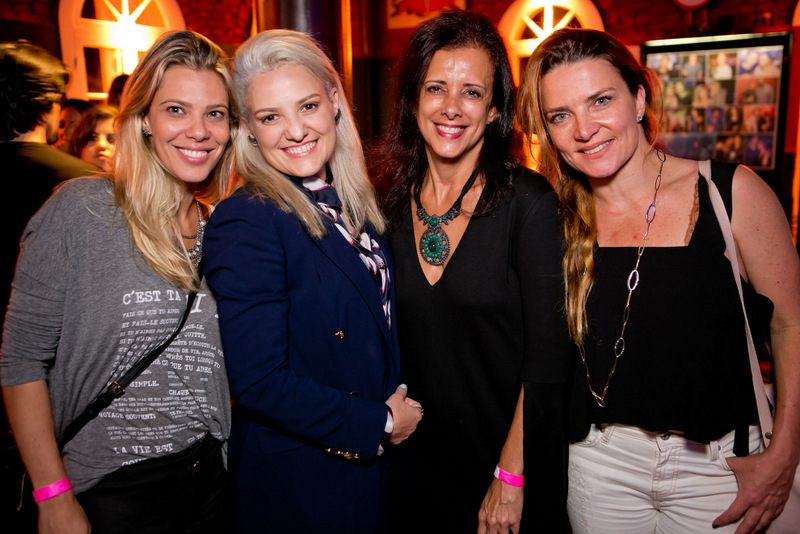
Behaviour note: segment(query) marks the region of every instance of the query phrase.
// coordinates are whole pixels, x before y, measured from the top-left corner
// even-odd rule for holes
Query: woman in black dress
[[[452,10],[422,25],[414,34],[398,67],[398,93],[390,131],[372,157],[373,174],[384,191],[383,206],[391,223],[390,239],[396,262],[398,332],[409,391],[426,409],[426,415],[408,444],[408,474],[411,502],[400,514],[414,532],[519,532],[523,503],[523,407],[531,424],[524,457],[537,461],[525,493],[528,504],[524,526],[551,530],[562,527],[565,486],[564,390],[570,359],[566,354],[568,339],[560,308],[560,237],[556,195],[543,177],[519,166],[510,152],[514,119],[514,89],[505,47],[495,28],[484,17]],[[444,522],[426,522],[425,517],[442,517]]]

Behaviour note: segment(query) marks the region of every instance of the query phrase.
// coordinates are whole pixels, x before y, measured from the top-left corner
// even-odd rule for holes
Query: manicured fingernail
[[[400,384],[399,387],[407,390],[408,389],[406,384]]]

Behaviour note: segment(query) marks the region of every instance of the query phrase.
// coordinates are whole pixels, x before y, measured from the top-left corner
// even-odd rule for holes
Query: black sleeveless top
[[[590,396],[583,366],[578,366],[574,383],[571,422],[572,441],[585,438],[590,424],[616,423],[632,425],[651,431],[681,430],[688,439],[706,443],[737,429],[736,454],[747,454],[747,426],[758,421],[749,367],[742,310],[729,261],[724,255],[725,243],[711,204],[705,179],[698,177],[699,216],[689,243],[686,247],[646,247],[639,266],[640,284],[631,297],[630,317],[625,334],[626,350],[620,358],[606,398],[606,408],[600,408]],[[614,359],[614,345],[619,335],[628,291],[626,281],[636,261],[637,247],[600,247],[595,250],[596,281],[588,302],[589,334],[586,341],[586,357],[596,392],[602,391]],[[713,178],[730,214],[734,166],[714,164]],[[744,291],[752,297],[769,301],[749,287]],[[764,338],[760,329],[755,342]]]

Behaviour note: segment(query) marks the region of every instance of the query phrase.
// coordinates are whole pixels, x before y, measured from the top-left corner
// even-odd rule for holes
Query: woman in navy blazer
[[[396,327],[392,322],[393,294],[390,251],[380,233],[386,229],[364,166],[361,144],[335,69],[316,44],[304,34],[277,29],[251,37],[234,57],[234,80],[244,127],[235,146],[237,171],[244,185],[218,207],[206,227],[204,256],[206,276],[218,299],[220,327],[234,404],[234,414],[229,459],[237,531],[378,533],[386,530],[386,448],[410,436],[423,414],[420,405],[407,397],[401,378]]]

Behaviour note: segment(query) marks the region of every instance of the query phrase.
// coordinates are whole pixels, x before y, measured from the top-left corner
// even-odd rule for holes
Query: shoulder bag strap
[[[67,427],[62,437],[60,447],[61,451],[67,443],[72,440],[85,425],[97,416],[100,412],[111,404],[115,398],[122,396],[125,392],[125,388],[149,366],[166,348],[175,338],[184,326],[192,307],[197,293],[193,291],[188,295],[186,309],[177,327],[172,333],[167,340],[149,352],[138,361],[120,378],[109,384],[105,390],[98,394],[95,398]]]
[[[710,198],[720,227],[724,237],[740,299],[743,311],[752,379],[761,430],[762,448],[766,448],[772,435],[773,419],[767,400],[767,396],[764,388],[757,356],[750,328],[743,296],[737,252],[729,218],[721,196],[716,186],[711,179],[711,164],[709,160],[699,161],[699,171],[707,181]]]

